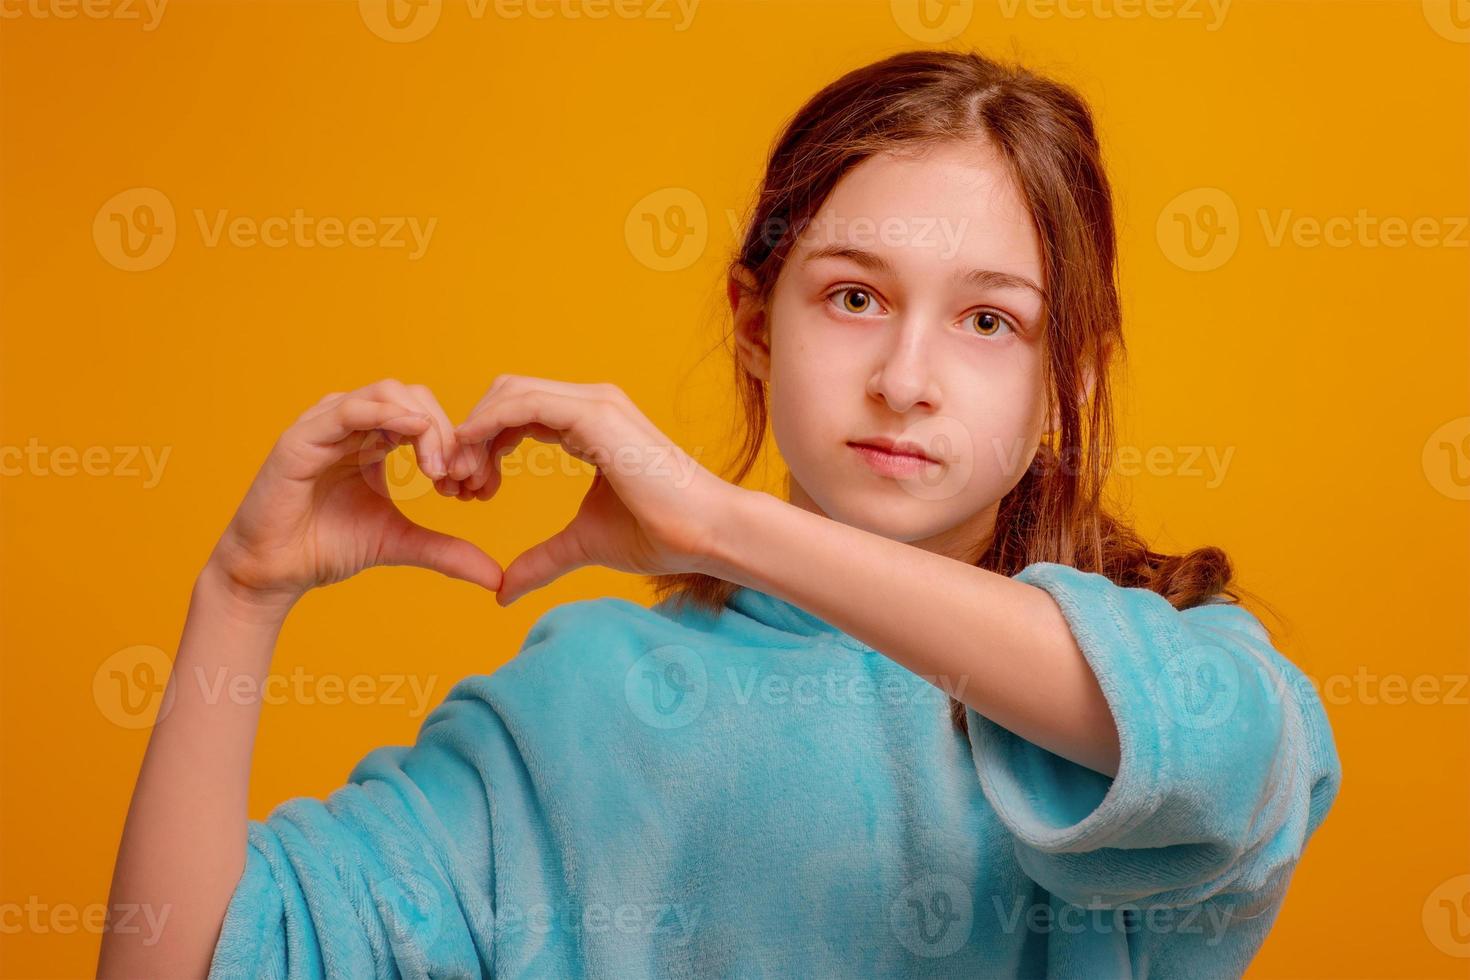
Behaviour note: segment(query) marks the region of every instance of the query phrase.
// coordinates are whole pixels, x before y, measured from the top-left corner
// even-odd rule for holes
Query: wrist
[[[744,585],[742,575],[751,538],[751,528],[757,526],[759,509],[776,498],[767,493],[726,483],[727,489],[719,506],[712,508],[714,518],[704,538],[705,544],[701,551],[698,572]]]
[[[300,595],[281,592],[262,592],[243,583],[212,556],[205,564],[195,581],[193,592],[195,601],[202,602],[244,625],[277,628],[284,622]]]

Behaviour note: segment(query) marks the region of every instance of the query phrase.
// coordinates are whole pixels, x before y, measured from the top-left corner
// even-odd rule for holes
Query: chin
[[[904,495],[901,491],[897,495],[854,494],[849,491],[839,491],[835,494],[813,498],[825,515],[834,520],[891,539],[907,543],[922,540],[941,533],[952,524],[951,515],[939,512],[934,503]]]

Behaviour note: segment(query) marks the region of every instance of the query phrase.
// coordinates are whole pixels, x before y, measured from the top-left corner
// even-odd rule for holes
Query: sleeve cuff
[[[1038,562],[1027,566],[1013,578],[1046,590],[1059,606],[1081,650],[1095,674],[1118,729],[1121,762],[1116,777],[1107,776],[1037,746],[970,709],[970,738],[982,787],[1004,825],[1023,843],[1042,852],[1085,851],[1110,844],[1149,818],[1160,807],[1161,787],[1171,783],[1170,760],[1161,743],[1167,732],[1157,723],[1160,708],[1151,694],[1161,666],[1180,654],[1180,631],[1168,618],[1177,614],[1162,596],[1139,589],[1122,589],[1103,576],[1056,563]],[[1123,609],[1124,592],[1127,599],[1132,609]]]

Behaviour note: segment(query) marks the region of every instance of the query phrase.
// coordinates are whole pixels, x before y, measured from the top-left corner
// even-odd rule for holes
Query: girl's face
[[[749,369],[768,383],[773,435],[791,473],[789,502],[847,524],[973,563],[988,543],[1000,499],[1017,483],[1035,454],[1045,424],[1042,361],[1043,300],[1039,242],[1029,213],[1003,162],[986,143],[951,143],[916,154],[872,156],[844,175],[792,249],[763,311],[731,286],[740,354]],[[895,469],[855,448],[853,444],[884,438],[915,442],[936,461]]]

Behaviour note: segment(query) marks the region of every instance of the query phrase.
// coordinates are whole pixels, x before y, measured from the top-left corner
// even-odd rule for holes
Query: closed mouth
[[[854,441],[847,443],[851,446],[866,448],[896,456],[916,458],[935,463],[941,462],[926,453],[916,444],[909,442],[901,442],[895,443],[884,441]]]

